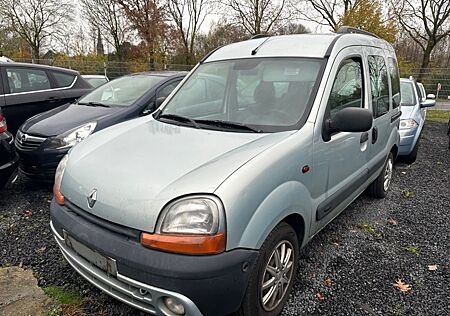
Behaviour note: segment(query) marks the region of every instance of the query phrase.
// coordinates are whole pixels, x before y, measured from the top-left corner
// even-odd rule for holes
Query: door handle
[[[46,100],[49,102],[56,102],[58,99],[55,97],[50,97]]]
[[[377,127],[373,127],[372,132],[372,144],[373,144],[377,141],[378,135],[378,129]]]
[[[368,132],[364,132],[361,134],[360,143],[364,143],[364,142],[368,141],[369,137]]]

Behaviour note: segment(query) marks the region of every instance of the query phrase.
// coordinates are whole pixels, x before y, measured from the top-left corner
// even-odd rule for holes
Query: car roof
[[[33,68],[45,70],[51,70],[55,71],[64,72],[76,75],[80,73],[76,71],[71,69],[62,68],[53,66],[39,64],[25,63],[9,62],[7,63],[0,63],[0,66],[14,67]]]
[[[300,34],[263,37],[248,40],[224,46],[209,54],[203,61],[206,62],[230,59],[245,58],[268,57],[298,57],[323,58],[331,55],[332,51],[339,51],[345,47],[359,45],[377,47],[388,50],[394,54],[394,50],[390,44],[384,40],[377,37],[363,34],[347,33],[341,34],[333,33],[327,34]],[[257,48],[256,54],[251,53]]]

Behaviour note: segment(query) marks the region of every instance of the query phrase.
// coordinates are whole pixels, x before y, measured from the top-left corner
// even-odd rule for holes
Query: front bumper
[[[23,151],[16,147],[16,151],[19,153],[20,161],[19,168],[21,173],[34,180],[45,182],[53,182],[56,170],[58,165],[60,161],[68,151],[69,149],[49,151],[45,151],[41,148],[31,151]]]
[[[191,256],[168,253],[145,248],[139,242],[140,233],[125,227],[104,220],[87,213],[68,202],[67,206],[61,206],[52,201],[50,209],[51,213],[51,226],[57,242],[65,258],[83,277],[110,295],[136,308],[155,315],[174,316],[165,307],[162,300],[166,296],[176,298],[182,302],[186,310],[186,316],[211,315],[216,316],[230,314],[238,309],[244,296],[251,268],[256,259],[258,252],[254,250],[237,249],[216,255],[204,256]],[[91,263],[66,245],[64,234],[97,253],[110,259],[115,264],[114,273],[106,272]]]
[[[417,139],[417,133],[419,132],[419,128],[417,126],[416,128],[406,129],[401,129],[399,130],[400,138],[400,143],[398,155],[406,155],[410,154],[414,147],[416,143]]]

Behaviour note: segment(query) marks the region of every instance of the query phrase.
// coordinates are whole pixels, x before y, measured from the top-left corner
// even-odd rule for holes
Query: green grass
[[[427,121],[444,122],[448,122],[450,115],[450,110],[427,110],[427,114],[426,119]]]
[[[358,224],[357,227],[365,232],[370,234],[374,237],[378,239],[383,239],[383,237],[381,233],[375,230],[373,226],[371,224],[365,223],[361,223],[363,224]]]
[[[51,286],[43,288],[43,289],[46,295],[58,302],[59,304],[70,305],[81,305],[83,302],[83,297],[78,293],[77,292],[64,290],[62,287],[56,286]]]

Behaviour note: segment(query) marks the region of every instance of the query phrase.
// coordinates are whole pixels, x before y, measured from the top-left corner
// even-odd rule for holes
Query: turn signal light
[[[225,251],[226,243],[226,233],[219,233],[215,235],[199,235],[177,234],[156,234],[142,233],[141,238],[141,244],[146,247],[159,250],[183,254],[199,255],[216,254]]]
[[[58,187],[55,184],[53,187],[53,192],[55,199],[56,202],[60,205],[64,205],[65,199],[61,192],[60,192]]]

